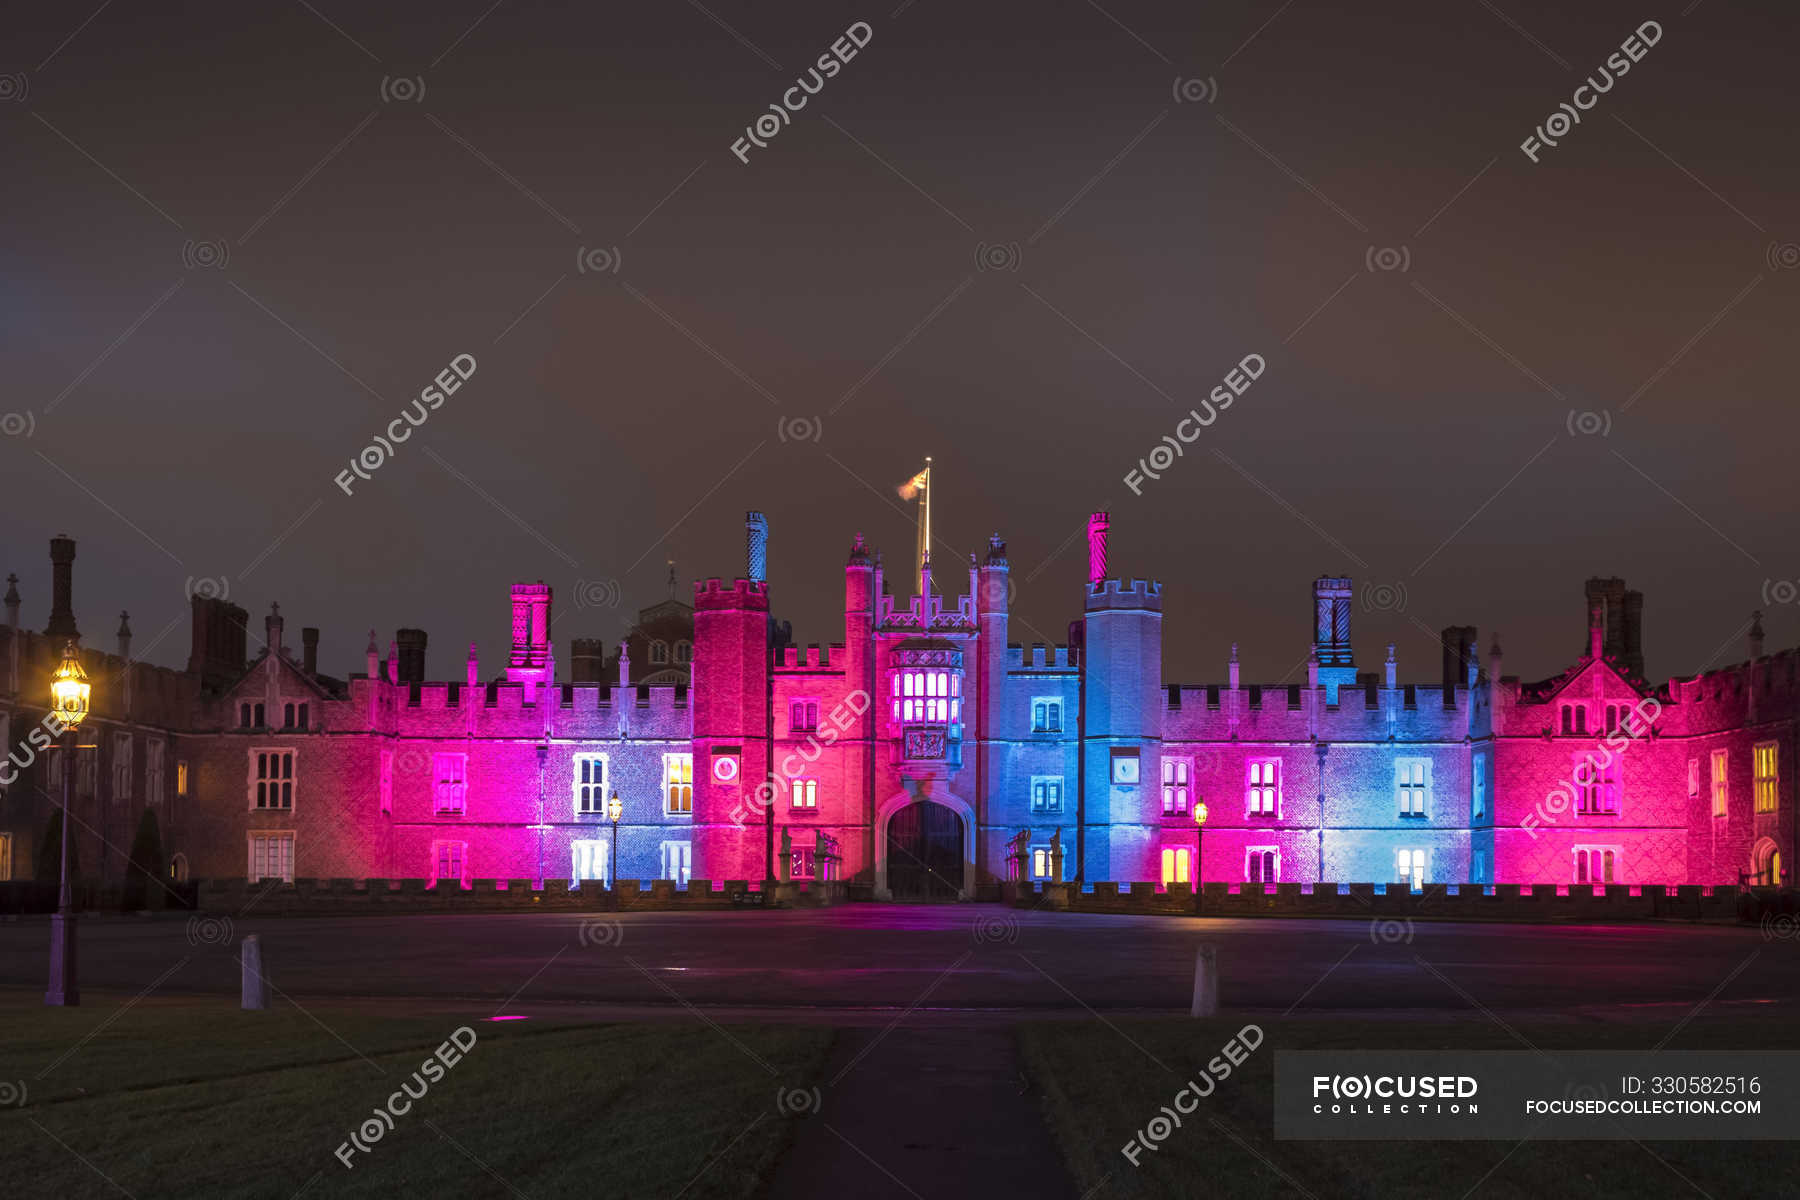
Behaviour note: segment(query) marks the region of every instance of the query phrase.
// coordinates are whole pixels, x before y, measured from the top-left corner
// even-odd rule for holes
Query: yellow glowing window
[[[1162,851],[1162,881],[1165,886],[1172,883],[1191,883],[1190,866],[1190,851],[1184,847],[1165,847]]]
[[[692,813],[692,799],[693,767],[691,754],[665,754],[666,811],[670,813]]]
[[[1728,806],[1728,786],[1726,774],[1727,770],[1728,756],[1726,750],[1716,750],[1711,753],[1711,764],[1712,810],[1715,817],[1727,816]]]
[[[1755,811],[1761,813],[1778,811],[1778,789],[1777,766],[1778,743],[1766,742],[1754,745],[1754,789]]]

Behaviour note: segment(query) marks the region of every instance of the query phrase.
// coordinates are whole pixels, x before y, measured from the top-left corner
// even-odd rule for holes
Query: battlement
[[[1043,643],[1032,643],[1028,654],[1025,647],[1017,643],[1009,643],[1006,649],[1006,667],[1010,670],[1070,670],[1079,667],[1078,656],[1069,646],[1063,644],[1047,645]]]
[[[605,684],[567,683],[537,687],[534,701],[527,701],[525,684],[510,682],[492,682],[471,687],[461,682],[435,682],[390,684],[380,679],[375,686],[389,687],[401,694],[400,707],[403,712],[425,714],[462,711],[471,707],[503,714],[535,711],[543,705],[569,710],[607,710],[619,705],[661,711],[685,710],[689,704],[690,687],[684,683],[619,687]],[[358,683],[367,687],[367,678],[360,675],[352,677]]]
[[[738,579],[727,582],[716,576],[702,580],[696,580],[694,586],[694,607],[696,611],[710,610],[719,611],[747,609],[757,611],[766,611],[768,607],[768,586],[766,581]]]
[[[835,663],[841,667],[846,660],[844,654],[845,647],[841,642],[822,647],[817,644],[810,644],[804,647],[788,646],[779,648],[776,664],[777,669],[829,669]]]
[[[1118,609],[1148,609],[1160,613],[1162,605],[1160,581],[1145,579],[1105,579],[1087,586],[1085,600],[1086,610],[1090,612]]]

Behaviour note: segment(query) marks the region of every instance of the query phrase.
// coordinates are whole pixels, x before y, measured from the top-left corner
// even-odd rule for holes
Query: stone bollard
[[[1218,986],[1217,947],[1212,944],[1203,944],[1198,947],[1195,965],[1191,1016],[1195,1018],[1212,1017],[1218,1013]]]
[[[268,987],[259,935],[248,935],[241,941],[242,987],[241,1007],[246,1010],[266,1010],[268,1006]]]

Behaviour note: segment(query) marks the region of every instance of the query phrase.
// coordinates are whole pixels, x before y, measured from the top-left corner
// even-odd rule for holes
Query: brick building
[[[472,645],[458,680],[428,679],[424,631],[397,630],[384,657],[370,634],[364,672],[341,681],[318,673],[316,629],[291,653],[278,606],[264,619],[261,650],[251,659],[245,611],[216,598],[193,599],[193,651],[185,672],[132,663],[126,630],[115,655],[83,652],[96,692],[75,809],[83,870],[116,882],[142,808],[157,805],[173,869],[201,876],[610,880],[616,835],[606,802],[618,794],[617,869],[631,879],[836,875],[870,885],[878,896],[967,896],[1008,875],[1161,882],[1788,883],[1795,842],[1800,653],[1765,654],[1753,628],[1746,663],[1653,686],[1642,678],[1641,596],[1614,579],[1588,581],[1583,654],[1559,677],[1530,683],[1505,675],[1497,641],[1482,655],[1472,627],[1445,628],[1439,679],[1403,683],[1391,645],[1377,670],[1359,670],[1351,634],[1353,581],[1327,576],[1313,582],[1310,658],[1304,683],[1244,683],[1235,649],[1219,684],[1164,683],[1161,585],[1109,571],[1105,513],[1089,524],[1089,576],[1067,646],[1007,642],[1012,586],[1003,542],[953,571],[909,561],[900,576],[911,596],[893,596],[880,558],[857,538],[844,565],[842,640],[799,648],[770,616],[765,522],[749,522],[746,579],[696,582],[692,608],[672,600],[645,612],[626,655],[608,660],[597,639],[575,639],[565,675],[550,644],[551,588],[513,584],[508,662],[485,682]],[[48,675],[73,625],[68,602],[73,542],[51,544],[57,585],[45,634],[24,632],[10,591],[0,714],[15,754],[0,796],[0,836],[12,878],[26,878],[57,796],[22,735],[43,714]],[[660,636],[671,661],[639,664],[637,649]],[[692,681],[636,682],[682,666]],[[675,661],[686,633],[692,661]]]

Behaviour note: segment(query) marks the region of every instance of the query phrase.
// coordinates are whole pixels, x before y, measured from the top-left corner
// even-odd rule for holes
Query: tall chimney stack
[[[19,617],[21,600],[17,588],[18,577],[14,573],[7,576],[8,588],[4,598],[8,626],[16,630],[19,625]]]
[[[603,639],[577,638],[571,640],[571,682],[575,684],[603,684]]]
[[[265,618],[265,641],[268,652],[278,658],[285,656],[283,642],[284,620],[281,616],[278,603],[272,603],[270,612]]]
[[[1110,521],[1108,512],[1095,512],[1090,515],[1087,525],[1088,548],[1089,552],[1088,581],[1090,588],[1097,587],[1109,577],[1109,535]]]
[[[746,515],[746,579],[752,582],[767,582],[767,555],[769,528],[767,518],[761,511],[749,511]]]
[[[320,631],[317,627],[302,627],[302,633],[303,655],[302,664],[304,671],[309,675],[317,675],[317,655]]]
[[[80,637],[72,609],[72,567],[76,552],[76,542],[65,535],[59,535],[50,541],[50,554],[53,567],[53,593],[52,608],[45,634],[56,644]]]
[[[121,619],[119,628],[117,632],[118,655],[121,659],[129,661],[132,636],[132,632],[129,626],[129,615],[127,611],[122,611],[120,615]]]
[[[1759,610],[1753,612],[1751,625],[1748,636],[1749,659],[1753,662],[1763,657],[1764,649],[1764,631],[1762,625],[1763,613]]]
[[[398,683],[423,683],[426,676],[425,662],[426,658],[427,632],[421,629],[408,628],[397,630],[396,637],[398,649]]]

